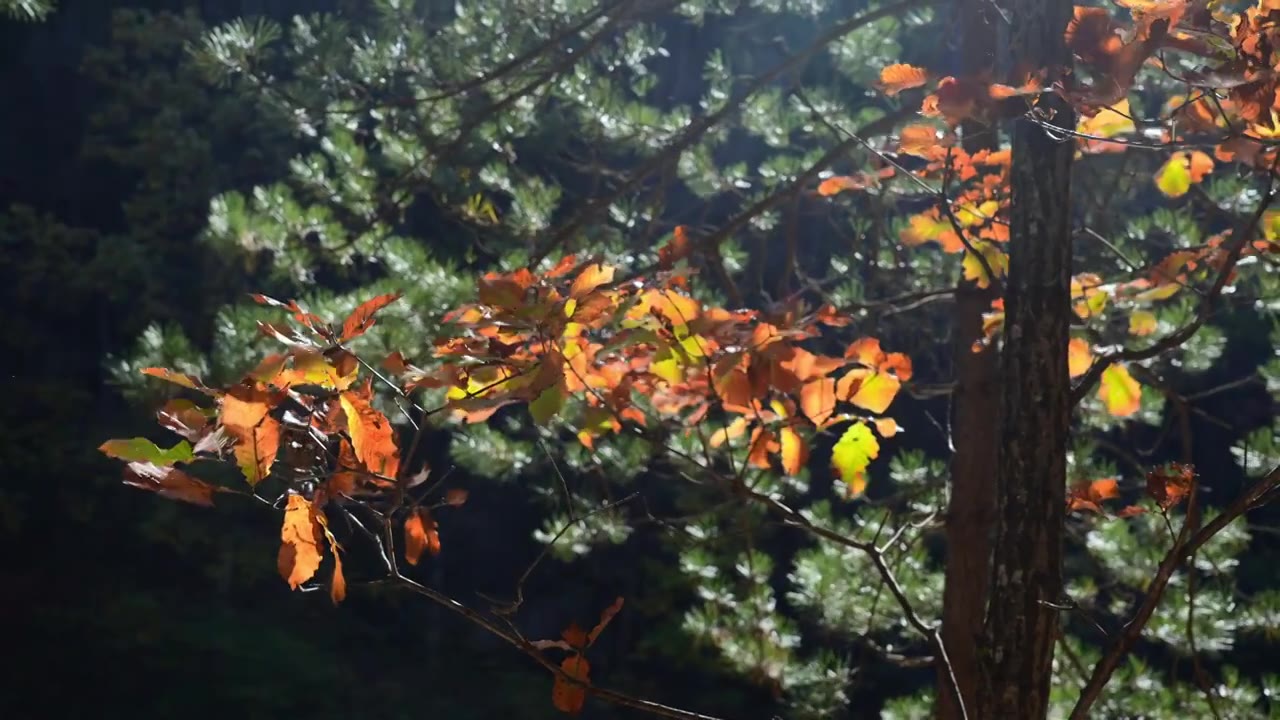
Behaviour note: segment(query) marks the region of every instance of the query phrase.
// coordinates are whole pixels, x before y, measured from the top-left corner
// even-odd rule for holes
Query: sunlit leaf
[[[834,446],[832,453],[832,465],[840,478],[849,486],[851,495],[858,496],[864,492],[867,484],[866,470],[872,460],[878,456],[880,448],[878,442],[867,425],[860,423],[854,423],[843,434]]]
[[[797,476],[804,467],[808,457],[808,446],[798,432],[791,425],[781,429],[779,436],[781,447],[781,457],[783,469],[789,476]]]
[[[921,86],[927,82],[928,76],[926,70],[907,64],[893,64],[883,69],[880,74],[879,88],[887,95],[892,96],[904,90]]]
[[[399,298],[402,294],[397,292],[381,295],[364,302],[353,311],[343,322],[340,342],[346,342],[367,332],[375,323],[375,314]]]
[[[424,550],[434,556],[439,554],[441,547],[437,524],[434,518],[426,507],[417,507],[404,521],[404,549],[406,561],[412,565],[417,565]]]
[[[386,416],[370,405],[368,399],[353,391],[345,391],[340,396],[340,402],[346,416],[347,428],[356,456],[369,471],[393,479],[399,471],[399,452],[395,440],[394,429]]]
[[[1156,331],[1158,324],[1155,314],[1149,311],[1140,310],[1136,310],[1131,313],[1129,320],[1129,333],[1136,336],[1144,336],[1152,334]]]
[[[1068,345],[1068,368],[1070,377],[1075,378],[1087,372],[1093,360],[1093,356],[1089,343],[1081,338],[1072,338]]]
[[[322,557],[322,528],[315,509],[305,497],[291,493],[288,497],[281,530],[281,546],[278,554],[277,567],[282,578],[295,590],[303,583],[311,579],[319,568]]]
[[[1114,362],[1103,372],[1098,391],[1098,397],[1105,405],[1109,413],[1118,417],[1122,417],[1132,415],[1140,409],[1141,399],[1141,392],[1140,385],[1134,380],[1125,366]]]
[[[161,449],[146,438],[138,438],[108,440],[99,447],[99,451],[110,457],[127,461],[151,463],[160,466],[170,466],[179,462],[191,462],[194,458],[190,442],[182,441],[170,448]]]

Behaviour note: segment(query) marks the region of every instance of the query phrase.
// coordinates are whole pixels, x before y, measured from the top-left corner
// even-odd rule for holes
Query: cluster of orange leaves
[[[505,405],[523,404],[536,423],[575,422],[578,440],[587,447],[629,425],[639,430],[665,423],[685,433],[701,432],[708,422],[719,429],[703,440],[716,448],[750,432],[743,459],[751,466],[797,474],[806,466],[812,432],[848,424],[833,453],[833,467],[855,495],[865,489],[867,465],[880,453],[876,436],[891,437],[900,429],[885,412],[913,372],[909,357],[884,351],[876,338],[858,337],[833,356],[806,349],[802,344],[832,343],[821,328],[844,328],[851,320],[828,305],[812,311],[799,305],[768,313],[710,307],[690,295],[689,236],[682,227],[659,252],[659,269],[649,278],[618,279],[612,266],[570,256],[540,275],[527,270],[483,275],[475,302],[448,315],[450,334],[435,341],[429,370],[416,366],[396,351],[382,361],[396,392],[407,397],[434,388],[445,392],[444,410],[463,423],[484,422]],[[335,604],[347,595],[342,546],[330,528],[331,501],[391,501],[388,517],[400,518],[405,559],[411,566],[442,548],[433,507],[462,505],[466,491],[451,489],[432,507],[406,493],[426,479],[427,467],[411,475],[394,426],[375,401],[371,367],[347,346],[375,325],[377,313],[400,297],[389,293],[366,301],[340,323],[330,324],[298,304],[255,295],[256,302],[282,311],[285,322],[259,322],[261,334],[283,345],[228,387],[216,388],[189,374],[161,367],[142,370],[213,402],[202,405],[187,397],[172,398],[156,413],[160,425],[183,438],[166,449],[145,438],[107,440],[100,451],[125,462],[125,483],[169,498],[209,506],[218,493],[259,494],[265,483],[280,484],[283,509],[278,558],[279,575],[295,590],[315,577],[328,554],[334,559],[328,587]],[[583,654],[620,606],[620,600],[589,635],[571,627],[561,642],[569,651],[553,692],[556,707],[571,713],[580,710],[589,666]],[[249,489],[243,491],[201,480],[194,465],[225,460],[235,463]]]
[[[1174,462],[1155,468],[1146,474],[1145,493],[1162,513],[1166,513],[1188,497],[1195,485],[1195,471],[1192,465]],[[1112,477],[1090,481],[1086,480],[1075,484],[1070,490],[1067,497],[1068,511],[1089,511],[1108,516],[1103,506],[1103,502],[1120,497],[1120,492],[1117,480]],[[1146,512],[1143,507],[1136,505],[1127,505],[1116,513],[1116,517],[1129,517]]]
[[[669,421],[691,433],[709,421],[718,428],[708,440],[716,448],[750,431],[745,462],[768,469],[775,458],[786,473],[798,474],[809,454],[803,432],[849,422],[868,423],[886,438],[899,430],[891,419],[856,413],[856,409],[882,415],[911,375],[911,360],[900,353],[885,353],[876,338],[858,338],[837,355],[816,354],[800,344],[822,338],[821,328],[848,326],[849,319],[828,306],[809,312],[798,306],[771,313],[710,307],[689,295],[689,270],[670,267],[689,239],[681,227],[660,254],[668,268],[649,278],[616,279],[613,266],[569,256],[539,276],[524,268],[511,273],[489,273],[481,279],[477,303],[461,307],[446,317],[455,330],[435,344],[436,366],[427,371],[397,358],[394,367],[408,392],[420,388],[447,388],[447,409],[464,422],[482,422],[502,407],[523,402],[541,425],[560,415],[569,397],[583,401],[572,419],[580,442],[591,449],[600,437],[621,431],[627,423],[642,428]],[[865,463],[839,464],[836,471],[858,492],[865,483]]]

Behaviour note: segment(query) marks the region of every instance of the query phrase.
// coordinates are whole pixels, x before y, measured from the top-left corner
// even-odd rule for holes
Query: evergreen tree
[[[583,566],[592,557],[647,552],[658,561],[611,575],[645,574],[626,606],[671,620],[644,648],[677,669],[690,665],[750,679],[783,699],[788,717],[826,717],[852,705],[860,715],[887,693],[866,678],[894,678],[885,717],[924,717],[931,697],[925,674],[899,670],[941,662],[932,625],[943,612],[941,536],[948,499],[950,427],[937,422],[953,380],[951,299],[962,276],[980,288],[1000,287],[1007,263],[1009,197],[994,182],[1010,165],[998,151],[954,148],[939,155],[950,117],[915,118],[922,79],[897,83],[885,68],[905,59],[937,66],[944,20],[920,2],[875,5],[682,2],[475,2],[449,10],[437,3],[383,0],[372,14],[298,16],[289,26],[247,18],[210,31],[196,53],[201,65],[284,126],[301,149],[285,172],[248,192],[225,192],[211,203],[202,242],[259,273],[263,292],[298,299],[320,318],[339,318],[368,298],[403,291],[349,347],[361,357],[435,368],[436,337],[458,332],[445,314],[474,299],[476,276],[530,266],[542,275],[569,252],[600,258],[626,276],[664,262],[656,248],[691,244],[692,293],[701,303],[756,307],[779,319],[801,298],[853,314],[839,345],[868,335],[911,358],[913,370],[893,411],[907,432],[877,426],[879,454],[865,492],[831,476],[824,461],[847,429],[818,435],[808,463],[741,467],[754,438],[721,420],[645,433],[605,433],[582,397],[552,410],[502,410],[485,423],[461,424],[449,413],[424,413],[382,386],[376,405],[411,438],[418,423],[449,443],[447,459],[425,446],[402,462],[462,467],[471,482],[538,498],[547,515],[537,536],[558,559]],[[1206,255],[1230,224],[1256,216],[1259,242],[1274,244],[1279,230],[1247,177],[1205,171],[1200,157],[1142,154],[1137,117],[1153,129],[1190,105],[1168,73],[1142,68],[1131,92],[1057,140],[1082,152],[1074,191],[1071,374],[1079,382],[1066,472],[1074,514],[1067,524],[1067,596],[1052,614],[1068,632],[1057,648],[1049,716],[1065,716],[1157,569],[1182,519],[1174,508],[1120,519],[1090,516],[1117,492],[1133,499],[1166,461],[1201,462],[1190,425],[1209,415],[1199,404],[1223,393],[1277,390],[1275,359],[1246,378],[1213,378],[1231,339],[1246,344],[1263,329],[1280,344],[1273,311],[1278,282],[1262,251],[1240,267],[1224,312],[1203,317],[1218,261]],[[1146,641],[1118,669],[1097,711],[1114,715],[1268,717],[1278,680],[1232,658],[1237,643],[1262,643],[1278,606],[1275,589],[1244,588],[1236,568],[1249,548],[1248,530],[1233,524],[1198,550],[1188,571],[1176,574],[1147,627]],[[138,371],[161,364],[218,384],[234,383],[277,345],[280,309],[247,300],[219,311],[210,353],[172,327],[154,326],[131,357],[114,363],[116,380],[145,401],[164,391]],[[1277,425],[1260,428],[1227,422],[1247,471],[1274,468]],[[692,474],[687,458],[706,458],[702,471],[735,474],[752,494],[798,510],[788,517]],[[1184,342],[1137,358],[1104,350],[1168,336],[1196,324]],[[415,405],[432,409],[451,401],[443,386],[415,394]],[[990,306],[982,343],[999,343],[1003,309]],[[1264,343],[1229,364],[1260,363]],[[822,527],[845,545],[795,529]],[[1038,90],[1012,87],[1013,100]],[[645,502],[615,502],[637,492]]]

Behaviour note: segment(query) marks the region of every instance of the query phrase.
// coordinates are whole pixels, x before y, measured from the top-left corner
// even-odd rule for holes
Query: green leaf
[[[543,390],[537,398],[529,403],[529,410],[535,422],[541,426],[545,426],[562,408],[564,400],[564,390],[561,385],[557,384]]]
[[[162,449],[146,438],[138,438],[109,440],[101,445],[99,450],[108,456],[130,462],[145,462],[160,466],[170,466],[178,462],[189,462],[195,459],[192,447],[187,441],[182,441],[171,448]]]
[[[856,496],[865,491],[867,481],[865,472],[871,460],[878,456],[880,449],[878,442],[870,429],[865,423],[858,422],[848,428],[833,448],[832,465],[843,481],[849,485],[852,495]]]

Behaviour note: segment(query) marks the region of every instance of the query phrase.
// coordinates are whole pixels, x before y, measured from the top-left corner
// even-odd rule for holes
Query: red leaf
[[[379,295],[363,303],[350,314],[343,323],[340,342],[346,342],[363,334],[375,324],[375,314],[402,296],[400,292]]]

